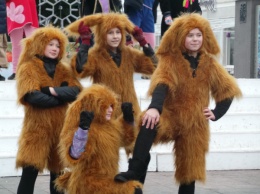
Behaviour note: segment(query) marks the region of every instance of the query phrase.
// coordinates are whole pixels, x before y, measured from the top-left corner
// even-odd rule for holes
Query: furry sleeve
[[[95,72],[95,64],[97,63],[95,55],[92,48],[89,51],[87,62],[83,65],[83,71],[81,73],[77,72],[77,54],[74,54],[76,55],[72,57],[71,62],[71,66],[76,77],[80,78],[84,78],[90,76],[92,76]]]
[[[66,166],[73,166],[80,162],[83,159],[90,158],[92,154],[92,152],[96,153],[96,143],[94,138],[91,138],[90,133],[88,138],[87,145],[88,150],[85,150],[82,154],[79,159],[74,159],[69,155],[71,145],[72,145],[74,134],[78,128],[80,118],[80,114],[82,107],[82,105],[80,101],[74,101],[70,106],[67,112],[64,125],[60,136],[59,151],[62,160]],[[93,127],[91,124],[91,128]]]
[[[142,52],[138,50],[133,48],[129,48],[127,47],[128,50],[127,53],[128,56],[126,56],[128,59],[133,60],[134,67],[134,71],[138,73],[141,73],[149,75],[153,73],[155,69],[155,66],[152,61],[150,57],[144,56],[146,55]]]
[[[79,78],[82,76],[80,76],[82,72],[80,73],[79,74],[76,67],[77,65],[77,54],[75,54],[71,59],[70,63],[74,74],[74,75]]]
[[[213,64],[211,69],[209,78],[210,83],[211,93],[212,96],[216,102],[219,102],[225,99],[230,98],[237,97],[241,97],[242,95],[242,93],[237,84],[236,79],[227,72],[222,65],[219,64],[216,60],[212,59],[212,64]]]
[[[157,67],[151,78],[151,81],[150,86],[148,91],[148,95],[151,96],[154,90],[158,84],[164,84],[168,86],[170,91],[174,91],[175,90],[178,83],[178,78],[176,73],[176,69],[173,64],[172,61],[174,61],[174,59],[172,56],[166,55],[165,56],[161,56],[159,59],[159,62]]]
[[[76,77],[73,72],[72,67],[67,64],[63,63],[59,63],[56,68],[55,77],[61,82],[65,81],[68,82],[68,86],[78,86],[79,89],[82,90],[82,86],[81,84]],[[60,86],[59,84],[58,86]]]
[[[137,131],[135,125],[127,122],[124,120],[122,115],[118,117],[117,120],[118,125],[121,132],[121,147],[126,147],[131,145],[135,140],[137,136]]]
[[[31,92],[35,90],[40,90],[40,85],[38,77],[39,75],[35,69],[35,61],[25,63],[21,64],[17,71],[16,78],[16,83],[18,99],[18,103],[25,105],[26,105],[26,103],[23,98],[25,94]]]
[[[83,67],[83,71],[80,75],[81,78],[90,77],[88,76],[93,76],[95,74],[96,70],[96,64],[97,64],[99,59],[97,58],[95,53],[97,52],[95,51],[92,47],[89,51],[88,59],[86,63],[85,63]]]
[[[76,102],[73,102],[67,111],[63,128],[60,135],[59,152],[62,160],[66,166],[70,166],[77,163],[78,160],[73,159],[69,154],[71,145],[73,140],[74,134],[78,128],[79,123],[80,115],[79,113],[81,109],[81,105],[74,103]],[[72,106],[73,104],[77,104],[76,105]]]

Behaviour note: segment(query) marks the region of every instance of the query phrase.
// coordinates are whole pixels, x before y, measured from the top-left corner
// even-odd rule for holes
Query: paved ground
[[[205,184],[200,183],[196,183],[196,187],[195,192],[197,194],[260,194],[260,170],[242,170],[238,171],[207,171],[207,180]],[[178,194],[178,186],[174,183],[173,176],[173,172],[148,172],[146,182],[144,186],[144,194]],[[16,193],[18,182],[19,184],[20,177],[2,177],[0,180],[0,194],[12,194]],[[45,194],[49,193],[49,176],[38,176],[35,187],[35,194]]]

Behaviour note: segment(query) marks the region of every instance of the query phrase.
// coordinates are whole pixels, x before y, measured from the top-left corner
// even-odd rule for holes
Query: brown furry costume
[[[64,189],[68,191],[69,194],[133,194],[136,187],[141,187],[140,183],[136,181],[131,181],[121,184],[114,181],[114,176],[118,173],[119,151],[120,146],[128,145],[135,139],[134,135],[133,126],[124,121],[122,117],[118,117],[116,120],[112,119],[108,121],[105,119],[106,111],[111,104],[114,110],[117,105],[117,95],[104,85],[94,84],[88,88],[84,89],[68,110],[63,130],[61,134],[60,149],[61,155],[66,166],[70,167],[71,171],[64,174],[56,181],[56,183],[60,190]],[[72,143],[75,131],[78,129],[80,117],[80,113],[85,110],[94,112],[94,118],[90,126],[88,134],[88,139],[85,150],[82,154],[79,159],[73,159],[69,154],[70,147]]]
[[[21,167],[32,166],[41,172],[47,167],[52,172],[59,173],[62,168],[57,150],[57,146],[59,141],[59,137],[63,124],[68,103],[63,104],[52,108],[39,108],[31,105],[24,101],[24,96],[28,93],[32,92],[36,90],[40,91],[42,87],[50,86],[51,87],[60,86],[62,82],[66,81],[69,86],[78,86],[81,90],[81,86],[79,82],[75,77],[70,67],[59,61],[56,67],[54,78],[49,77],[43,65],[43,61],[35,56],[37,54],[44,57],[45,46],[52,40],[55,39],[59,40],[60,48],[58,59],[61,60],[65,54],[65,51],[67,43],[67,38],[58,28],[50,27],[36,29],[31,36],[23,40],[23,44],[24,48],[20,57],[17,74],[17,87],[18,103],[24,106],[24,110],[25,114],[21,133],[19,141],[19,147],[16,160],[16,168]]]
[[[85,77],[91,77],[94,83],[101,83],[108,86],[119,95],[119,102],[132,102],[136,116],[140,111],[140,109],[134,87],[133,76],[135,72],[139,73],[152,74],[154,70],[154,66],[150,58],[146,56],[139,50],[126,46],[126,32],[131,33],[133,32],[134,26],[128,19],[125,14],[113,13],[107,14],[96,14],[84,17],[65,28],[70,33],[77,35],[79,25],[83,20],[85,25],[92,26],[95,37],[95,46],[89,50],[87,63],[84,66],[83,72],[78,76]],[[108,52],[108,47],[106,39],[108,30],[117,26],[121,31],[122,35],[122,39],[118,49],[121,51],[121,63],[119,68],[117,66]],[[76,55],[72,60],[72,65],[76,67]],[[121,112],[119,107],[115,112],[116,118]],[[75,67],[74,69],[76,74],[78,74]]]
[[[215,58],[220,52],[218,44],[208,21],[198,14],[186,14],[176,19],[175,19],[172,25],[164,35],[157,53],[159,60],[158,66],[152,77],[148,95],[152,95],[153,91],[158,84],[166,84],[169,89],[163,105],[163,110],[160,117],[160,121],[158,127],[158,133],[154,143],[163,143],[174,142],[174,151],[176,159],[175,161],[176,171],[175,176],[178,182],[183,183],[189,183],[195,180],[205,181],[205,155],[208,151],[210,131],[209,130],[209,123],[203,114],[203,109],[209,105],[211,96],[217,102],[230,98],[241,96],[241,92],[234,78],[219,64]],[[188,33],[194,28],[198,28],[202,32],[203,38],[202,46],[199,52],[200,54],[199,63],[196,72],[196,77],[192,77],[192,70],[189,63],[182,54],[187,51],[184,46],[185,39]]]

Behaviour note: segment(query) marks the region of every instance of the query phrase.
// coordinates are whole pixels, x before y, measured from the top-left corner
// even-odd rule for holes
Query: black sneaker
[[[5,81],[5,76],[4,78],[1,74],[0,76],[0,81]]]
[[[142,74],[141,79],[150,79],[150,77],[148,76],[143,75]]]
[[[8,77],[8,80],[14,80],[15,79],[15,75],[17,74],[13,73],[12,75]]]

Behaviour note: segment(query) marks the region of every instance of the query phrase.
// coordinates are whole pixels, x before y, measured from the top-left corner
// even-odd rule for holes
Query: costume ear
[[[177,45],[181,45],[181,41],[179,37],[179,33],[178,29],[180,28],[182,24],[180,23],[173,23],[169,28],[164,34],[161,40],[160,45],[164,45],[163,46],[159,46],[158,51],[157,49],[157,54],[161,54],[171,52],[169,51],[175,52],[173,51],[179,49]]]
[[[94,15],[85,16],[78,20],[77,20],[69,25],[65,28],[64,29],[65,34],[69,35],[70,36],[72,35],[77,36],[79,35],[78,30],[79,25],[83,20],[84,24],[85,25],[86,25],[90,27],[92,27],[101,23],[102,23],[103,19],[104,16],[101,14],[92,14]]]
[[[215,36],[212,30],[209,25],[205,28],[205,31],[203,39],[203,45],[205,50],[209,53],[213,55],[217,55],[221,52],[220,51],[219,45]]]
[[[132,34],[135,26],[128,18],[125,14],[123,14],[121,15],[122,19],[123,22],[125,27],[124,27],[126,31],[130,34]]]
[[[72,115],[76,117],[79,117],[81,110],[82,112],[83,106],[82,102],[81,100],[77,100],[73,102],[70,106],[67,113],[68,115]]]
[[[36,49],[37,51],[37,48],[33,48],[33,47],[38,44],[31,44],[33,43],[33,39],[29,38],[25,38],[21,40],[22,50],[21,54],[20,55],[18,65],[19,63],[18,68],[19,66],[19,65],[24,63],[24,62],[32,59],[35,54],[34,52],[29,52],[27,51],[31,51]]]

